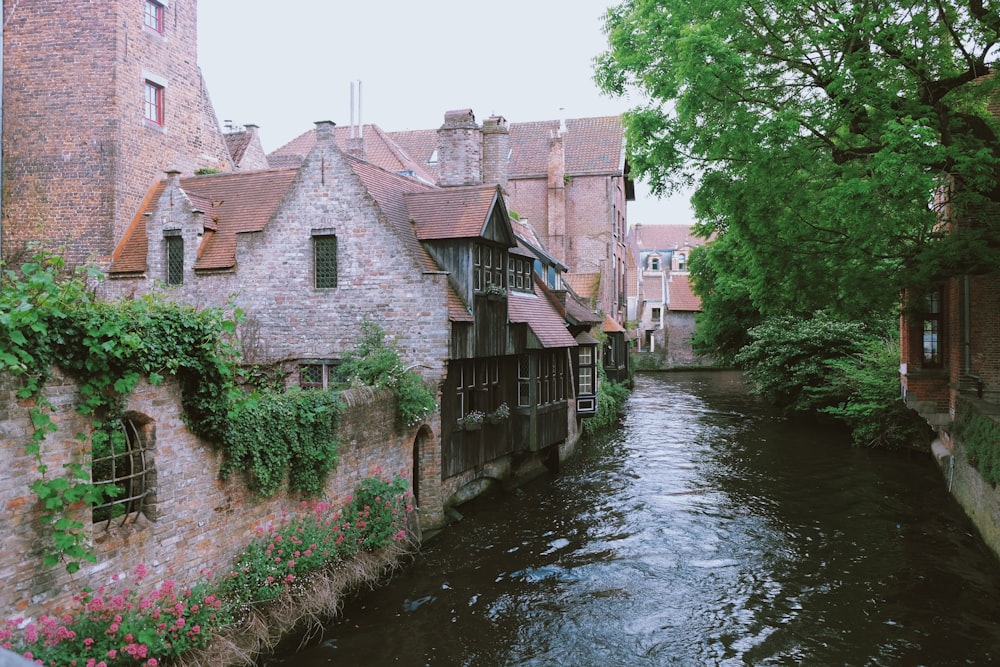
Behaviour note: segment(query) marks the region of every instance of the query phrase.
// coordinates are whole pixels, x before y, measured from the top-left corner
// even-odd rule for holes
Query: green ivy
[[[995,420],[987,416],[978,414],[972,409],[966,408],[961,410],[954,426],[956,435],[962,440],[966,457],[971,465],[977,469],[984,480],[988,483],[995,486],[1000,483],[1000,427]]]
[[[270,497],[280,490],[287,476],[289,489],[310,496],[318,495],[323,489],[329,472],[336,467],[338,446],[337,425],[344,406],[338,393],[322,390],[293,390],[288,392],[266,391],[245,398],[232,408],[229,426],[223,438],[227,459],[222,468],[222,476],[227,477],[235,470],[243,471],[251,489],[263,496]]]
[[[598,373],[599,382],[598,387],[598,403],[596,415],[583,421],[583,431],[587,434],[595,433],[615,425],[623,411],[630,393],[628,388],[625,384],[612,381],[607,379],[603,366],[598,366]]]
[[[10,373],[19,383],[17,398],[29,403],[32,432],[26,451],[34,457],[39,477],[30,486],[43,505],[42,523],[51,526],[53,540],[43,555],[46,567],[64,561],[69,572],[76,572],[83,561],[96,561],[87,546],[86,526],[74,518],[70,508],[80,502],[95,506],[115,494],[115,487],[94,485],[88,457],[64,463],[65,475],[48,469],[41,450],[47,435],[57,430],[51,416],[54,410],[43,392],[53,367],[58,367],[74,379],[78,388],[77,413],[91,417],[91,431],[74,437],[98,456],[122,445],[121,423],[124,400],[143,376],[156,385],[168,374],[178,378],[193,431],[208,436],[218,432],[225,418],[234,354],[224,341],[235,329],[219,310],[203,310],[170,304],[151,296],[113,303],[98,302],[87,287],[87,281],[100,279],[99,273],[82,271],[66,276],[61,258],[40,254],[16,270],[4,270],[0,294],[0,372]]]
[[[361,336],[354,348],[345,355],[336,373],[337,380],[348,386],[367,386],[377,388],[387,388],[393,392],[397,403],[397,421],[404,426],[414,426],[424,420],[437,407],[436,396],[419,374],[403,366],[399,350],[393,343],[385,341],[385,332],[376,324],[366,321],[361,324]]]
[[[35,460],[39,478],[30,484],[43,506],[42,522],[52,527],[52,542],[43,554],[46,567],[63,561],[71,573],[97,558],[88,550],[86,525],[75,519],[71,508],[81,502],[94,507],[119,494],[115,484],[94,485],[91,461],[126,447],[122,426],[125,399],[144,376],[155,386],[171,375],[180,386],[185,419],[191,432],[220,446],[225,454],[222,476],[243,471],[249,486],[261,496],[272,496],[287,482],[289,490],[311,496],[319,494],[337,461],[337,425],[344,406],[337,392],[265,389],[249,394],[235,386],[238,354],[228,341],[234,340],[235,322],[221,309],[204,309],[171,303],[156,295],[109,303],[96,300],[86,282],[102,278],[96,271],[66,275],[61,258],[40,254],[17,271],[5,270],[0,288],[0,369],[18,381],[17,398],[29,404],[32,431],[26,450]],[[435,396],[419,375],[403,367],[396,347],[385,343],[382,329],[365,322],[359,344],[346,356],[341,376],[347,383],[390,388],[397,398],[399,422],[409,426],[421,422],[436,406]],[[73,378],[78,388],[77,412],[90,418],[90,431],[75,434],[83,450],[92,454],[64,464],[65,471],[52,471],[43,461],[42,445],[56,427],[44,389],[56,366]]]

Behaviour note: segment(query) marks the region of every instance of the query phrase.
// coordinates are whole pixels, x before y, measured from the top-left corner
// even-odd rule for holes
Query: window
[[[314,265],[314,279],[316,288],[335,288],[337,284],[337,237],[333,234],[313,232]]]
[[[527,355],[523,355],[518,358],[518,406],[523,407],[530,406],[530,360]]]
[[[510,288],[522,291],[532,291],[532,271],[533,265],[531,260],[511,257],[508,257],[508,270],[507,281]]]
[[[121,420],[118,429],[109,432],[99,431],[93,436],[92,482],[104,492],[103,503],[93,506],[92,519],[94,523],[121,518],[123,523],[130,517],[147,512],[153,483],[151,423],[145,419],[135,416]]]
[[[483,244],[475,243],[473,247],[473,290],[479,292],[492,285],[505,286],[504,274],[506,273],[507,261],[507,250]]]
[[[661,308],[657,307],[653,307],[651,310],[651,319],[659,321],[661,314]]]
[[[942,363],[940,356],[940,340],[941,298],[940,291],[934,291],[926,296],[926,310],[924,315],[922,340],[923,346],[923,366],[928,367],[939,367]]]
[[[184,242],[179,230],[168,230],[165,237],[166,247],[166,283],[169,285],[178,285],[183,284],[184,266]]]
[[[340,362],[337,361],[312,361],[305,363],[301,363],[299,367],[299,386],[304,389],[329,389],[334,381],[335,371]]]
[[[147,121],[158,126],[164,126],[164,87],[149,80],[145,80],[145,89],[144,116]]]
[[[660,269],[660,259],[657,257],[650,257],[650,270],[656,271]]]
[[[164,26],[164,5],[154,0],[145,0],[144,5],[144,23],[145,27],[157,33],[162,34]]]
[[[686,271],[686,256],[683,252],[677,255],[677,271]]]

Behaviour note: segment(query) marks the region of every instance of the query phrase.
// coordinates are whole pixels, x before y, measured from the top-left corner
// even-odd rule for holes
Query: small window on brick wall
[[[162,127],[164,123],[164,87],[147,79],[144,83],[145,96],[144,105],[144,116],[146,121]]]
[[[148,29],[160,34],[164,33],[164,5],[154,0],[144,0],[144,26]]]
[[[94,523],[116,520],[125,522],[141,513],[149,517],[154,481],[154,469],[152,463],[152,429],[150,420],[138,416],[122,419],[118,428],[109,433],[102,431],[93,436],[92,478],[94,485],[103,490],[103,503],[93,506],[92,517]]]
[[[331,233],[313,232],[314,282],[316,288],[333,288],[337,286],[337,236]]]
[[[183,284],[184,264],[184,246],[183,239],[180,234],[172,231],[168,231],[165,237],[166,255],[166,283],[169,285],[178,285]]]
[[[340,361],[312,361],[301,363],[299,367],[299,384],[302,389],[329,389],[333,382],[335,369],[339,365]]]

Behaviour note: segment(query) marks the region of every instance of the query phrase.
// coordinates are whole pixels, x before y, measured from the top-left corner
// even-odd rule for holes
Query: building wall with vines
[[[24,449],[31,432],[30,401],[16,400],[17,382],[8,376],[0,378],[0,508],[0,574],[4,583],[0,590],[0,607],[23,617],[57,613],[78,591],[110,584],[114,578],[144,564],[154,575],[147,579],[150,584],[172,578],[181,586],[203,580],[206,569],[227,570],[232,558],[255,537],[255,530],[298,508],[303,497],[283,492],[266,499],[254,496],[240,474],[221,480],[222,454],[213,445],[192,435],[185,425],[179,387],[172,380],[155,387],[143,381],[126,399],[125,414],[139,434],[141,452],[119,459],[119,473],[146,471],[144,478],[128,482],[129,491],[146,493],[143,501],[106,513],[95,523],[95,511],[82,502],[69,509],[85,526],[97,563],[86,563],[73,575],[61,566],[45,567],[42,555],[51,548],[52,530],[42,524],[43,502],[29,487],[39,476],[36,459]],[[376,475],[411,479],[418,428],[399,429],[392,419],[372,418],[377,414],[394,415],[393,394],[362,389],[345,392],[345,407],[338,430],[338,465],[328,478],[323,495],[337,505],[343,504],[359,480]],[[76,414],[78,387],[56,372],[44,393],[55,409],[53,420],[59,427],[42,441],[41,457],[51,470],[60,472],[69,460],[84,461],[89,445],[74,438],[73,434],[90,430],[89,418]],[[431,451],[432,432],[427,424],[420,425],[420,438]]]

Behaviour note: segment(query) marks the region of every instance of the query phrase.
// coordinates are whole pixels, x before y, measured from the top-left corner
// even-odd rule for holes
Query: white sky
[[[471,2],[467,0],[248,0],[242,1],[202,0],[199,4],[199,61],[220,123],[258,124],[265,151],[271,152],[311,128],[316,120],[330,120],[348,126],[351,117],[350,82],[361,81],[361,120],[389,131],[438,128],[447,110],[471,108],[479,122],[496,113],[513,122],[611,115],[627,111],[631,102],[602,96],[593,80],[593,59],[606,49],[602,18],[611,0],[504,0],[500,2]],[[692,218],[686,196],[664,201],[653,200],[644,184],[637,183],[636,201],[628,204],[629,223],[692,223]]]

